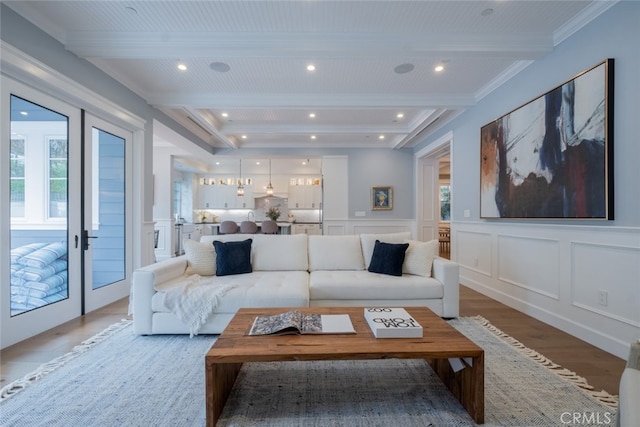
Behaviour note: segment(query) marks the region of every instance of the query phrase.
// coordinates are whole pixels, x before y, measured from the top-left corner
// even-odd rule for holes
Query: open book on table
[[[340,314],[330,315],[311,313],[302,313],[301,311],[293,310],[274,315],[257,316],[249,332],[249,335],[272,335],[295,334],[337,334],[356,333],[348,314]]]

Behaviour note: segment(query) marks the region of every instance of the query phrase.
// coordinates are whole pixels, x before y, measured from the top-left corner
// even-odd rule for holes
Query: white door
[[[84,216],[82,242],[84,253],[84,312],[89,312],[129,295],[130,279],[132,272],[132,174],[132,153],[133,137],[132,133],[93,116],[85,113],[84,174]]]
[[[434,239],[438,239],[439,221],[440,216],[439,207],[439,197],[440,193],[439,186],[439,162],[437,158],[423,158],[417,160],[417,201],[418,205],[417,214],[417,227],[418,239],[422,241],[428,241]]]
[[[1,348],[5,347],[81,315],[82,288],[80,235],[81,211],[80,185],[81,155],[80,110],[10,79],[2,76],[1,109],[2,131],[0,165],[0,209],[2,213],[0,227],[1,265],[0,292]]]

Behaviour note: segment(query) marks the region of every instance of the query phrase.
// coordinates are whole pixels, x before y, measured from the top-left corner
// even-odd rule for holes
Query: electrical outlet
[[[598,293],[598,305],[605,307],[608,305],[608,292],[604,290],[599,290]]]

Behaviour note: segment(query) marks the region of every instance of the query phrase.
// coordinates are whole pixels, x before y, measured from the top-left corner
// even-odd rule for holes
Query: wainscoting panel
[[[155,257],[157,261],[161,261],[165,259],[169,259],[175,255],[174,246],[174,219],[159,220],[156,220],[155,229],[159,231],[158,247],[155,250]]]
[[[452,259],[460,264],[460,283],[544,322],[575,336],[621,358],[628,357],[629,344],[640,338],[640,235],[639,227],[616,227],[606,223],[601,226],[594,225],[523,223],[500,221],[455,222],[451,223]]]
[[[464,231],[457,230],[451,237],[453,241],[455,233],[455,238],[456,244],[451,246],[455,247],[456,257],[456,261],[462,266],[468,269],[491,278],[491,268],[493,260],[492,241],[491,234],[483,232],[469,231]]]
[[[341,221],[337,220],[326,221],[323,225],[325,235],[341,235],[364,234],[379,234],[401,232],[411,232],[415,239],[414,224],[414,220],[370,220],[372,219],[358,220],[349,219]]]
[[[502,281],[555,299],[559,299],[559,242],[556,240],[517,236],[498,235],[498,279]]]
[[[638,248],[578,242],[572,242],[572,275],[571,279],[572,297],[572,304],[577,306],[640,328],[640,252]]]

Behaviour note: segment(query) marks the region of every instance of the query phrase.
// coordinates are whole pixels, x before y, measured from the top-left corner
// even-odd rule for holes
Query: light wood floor
[[[625,365],[625,361],[508,307],[463,286],[461,290],[460,311],[461,316],[481,315],[501,330],[560,365],[575,372],[586,379],[597,390],[605,390],[612,394],[618,395],[619,379]],[[44,363],[71,350],[74,346],[96,334],[115,322],[127,317],[128,300],[124,299],[106,307],[69,322],[17,344],[0,351],[0,388],[12,381],[23,377]]]

